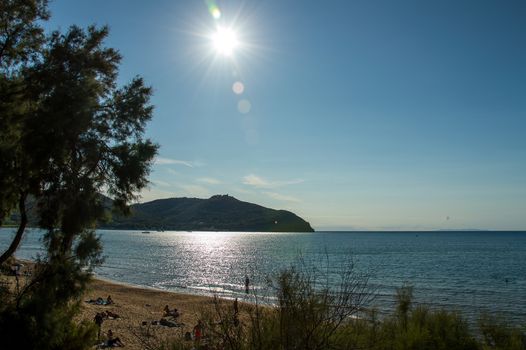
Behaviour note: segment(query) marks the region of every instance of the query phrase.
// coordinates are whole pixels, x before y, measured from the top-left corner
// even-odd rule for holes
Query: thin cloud
[[[266,180],[256,175],[252,174],[248,175],[243,178],[243,184],[252,186],[257,187],[270,187],[270,183]]]
[[[166,187],[170,187],[173,185],[169,183],[161,180],[151,180],[151,183],[155,184],[154,185]]]
[[[180,160],[162,157],[156,157],[155,161],[153,162],[157,165],[183,165],[192,168],[196,167],[203,166],[203,163],[198,161],[192,161]]]
[[[273,192],[262,192],[266,195],[276,200],[288,202],[300,202],[300,200],[294,197],[281,194]]]
[[[206,177],[202,177],[204,178],[200,178],[196,179],[196,181],[208,184],[213,185],[221,184],[222,182],[219,180],[214,178]]]
[[[259,188],[265,188],[269,189],[274,188],[290,185],[299,184],[305,181],[302,179],[298,179],[283,181],[270,181],[254,174],[249,174],[243,178],[243,184]]]

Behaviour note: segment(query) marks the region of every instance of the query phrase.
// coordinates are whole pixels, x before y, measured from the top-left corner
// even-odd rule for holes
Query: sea
[[[104,249],[105,262],[94,272],[100,278],[145,287],[202,295],[217,295],[228,298],[238,298],[249,301],[256,296],[272,303],[274,278],[284,269],[302,266],[317,272],[321,279],[327,278],[330,288],[337,290],[339,285],[338,276],[351,268],[360,281],[367,280],[367,290],[373,297],[366,307],[378,309],[381,314],[392,312],[397,288],[407,285],[413,287],[414,303],[460,312],[473,324],[482,313],[501,316],[512,324],[526,326],[526,232],[469,231],[459,232],[446,231],[420,232],[322,232],[308,233],[184,232],[176,231],[152,232],[109,230],[98,230]],[[33,259],[42,253],[42,230],[29,229],[16,256],[25,259]],[[7,247],[15,229],[0,229],[0,250]],[[251,293],[245,294],[245,276],[249,276]]]

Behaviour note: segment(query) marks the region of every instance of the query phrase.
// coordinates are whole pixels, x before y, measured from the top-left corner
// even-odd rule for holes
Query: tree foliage
[[[48,19],[47,0],[5,0],[0,3],[0,158],[2,162],[0,170],[0,226],[6,216],[16,206],[20,207],[20,202],[25,202],[25,195],[20,185],[22,180],[20,170],[20,139],[22,135],[24,114],[30,109],[30,104],[25,95],[25,85],[23,84],[22,69],[33,62],[39,54],[41,46],[44,41],[43,29],[37,23]]]
[[[153,107],[149,101],[153,91],[137,76],[122,87],[116,83],[121,56],[116,50],[103,46],[109,28],[91,26],[86,29],[73,26],[65,32],[54,31],[46,37],[38,22],[49,17],[46,0],[7,0],[0,3],[0,110],[1,114],[0,125],[0,223],[15,207],[20,213],[20,223],[11,245],[0,258],[0,264],[14,253],[20,242],[27,223],[26,207],[29,197],[36,206],[39,224],[47,232],[44,241],[47,252],[37,260],[33,275],[19,291],[3,290],[0,308],[0,336],[2,348],[47,349],[89,349],[94,333],[92,327],[73,321],[79,306],[79,299],[90,279],[92,269],[101,262],[101,244],[94,232],[95,224],[105,215],[104,194],[114,198],[114,206],[125,213],[128,204],[147,183],[147,176],[158,146],[144,136],[146,123],[152,118]]]
[[[147,183],[147,175],[157,147],[149,140],[143,139],[145,124],[151,118],[153,107],[148,103],[152,89],[145,86],[142,79],[137,77],[124,87],[117,88],[115,83],[120,56],[115,50],[101,46],[108,33],[107,28],[89,27],[87,31],[74,26],[66,33],[53,32],[40,61],[25,72],[31,100],[38,101],[38,107],[31,114],[27,121],[23,146],[31,155],[28,166],[32,175],[29,179],[30,192],[38,199],[39,225],[49,231],[49,247],[59,248],[63,253],[69,250],[75,236],[87,228],[91,228],[103,215],[102,189],[113,198],[122,210]]]
[[[38,23],[39,20],[47,20],[49,17],[49,12],[47,8],[48,0],[3,0],[0,4],[0,68],[3,74],[11,72],[16,72],[18,65],[26,63],[37,54],[40,47],[44,40],[43,30]]]
[[[21,68],[16,80],[22,87],[22,99],[28,107],[17,113],[11,113],[11,124],[2,135],[2,151],[11,161],[2,166],[2,180],[6,189],[1,205],[3,216],[18,202],[21,215],[25,214],[24,204],[28,195],[36,199],[41,227],[48,230],[48,247],[66,252],[71,248],[74,238],[86,228],[91,228],[103,215],[102,192],[114,198],[116,207],[124,210],[139,190],[146,186],[148,172],[157,148],[150,140],[143,138],[145,124],[151,119],[153,108],[149,103],[152,90],[146,86],[140,77],[136,77],[128,84],[120,88],[115,85],[121,57],[117,51],[103,46],[103,41],[108,34],[108,29],[91,26],[86,30],[73,26],[65,33],[53,32],[33,59],[32,64]]]

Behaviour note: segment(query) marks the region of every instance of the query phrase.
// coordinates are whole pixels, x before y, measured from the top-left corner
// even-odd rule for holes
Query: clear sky
[[[291,210],[310,222],[315,229],[526,229],[526,1],[472,0],[410,1],[400,0],[326,1],[272,0],[260,1],[90,0],[56,0],[51,3],[52,18],[46,27],[65,30],[70,25],[109,24],[111,31],[107,44],[118,49],[124,57],[119,81],[124,82],[139,74],[154,88],[155,117],[148,127],[148,136],[161,145],[159,157],[150,177],[152,184],[141,200],[181,196],[206,198],[214,194],[227,194],[272,208]],[[218,27],[230,29],[239,43],[228,56],[216,50],[213,37]]]

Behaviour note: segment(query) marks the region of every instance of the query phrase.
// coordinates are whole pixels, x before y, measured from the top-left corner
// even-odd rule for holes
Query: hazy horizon
[[[131,2],[123,0],[57,0],[50,2],[51,20],[43,25],[49,30],[66,28],[70,25],[110,25],[110,35],[106,45],[117,48],[124,57],[119,82],[126,82],[139,73],[154,90],[153,104],[157,107],[146,134],[162,147],[151,175],[151,187],[142,193],[142,201],[172,197],[205,197],[227,193],[239,199],[272,208],[290,210],[308,221],[317,230],[418,230],[453,229],[526,230],[526,64],[526,1],[453,1],[430,2],[410,1],[336,1],[325,3],[314,1],[175,1]]]
[[[391,227],[354,227],[344,226],[340,227],[336,225],[332,226],[315,227],[313,226],[316,232],[435,232],[439,231],[446,232],[471,232],[469,231],[478,232],[476,231],[485,232],[496,232],[500,231],[517,232],[526,232],[526,230],[521,228],[505,230],[469,227],[463,228],[442,228],[438,227],[434,228],[406,227],[407,228]],[[209,199],[210,197],[195,197],[189,196],[191,197],[176,197],[156,198],[148,200],[141,199],[136,204],[146,203],[152,201],[161,200],[182,198]],[[230,194],[215,194],[211,196],[219,196],[228,195]],[[272,209],[280,210],[281,208],[276,208],[271,208]],[[239,198],[233,197],[239,200]],[[243,230],[238,232],[244,232]]]

